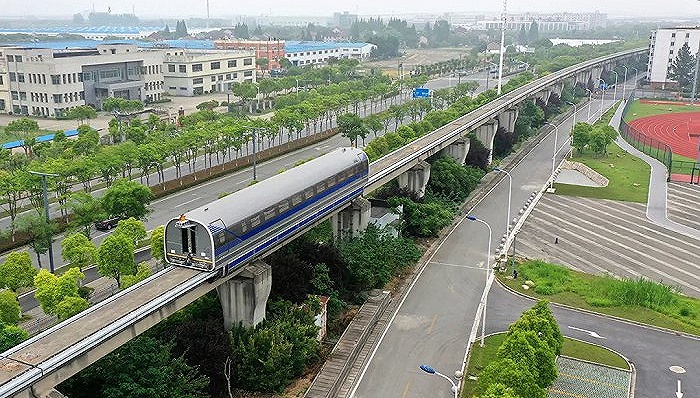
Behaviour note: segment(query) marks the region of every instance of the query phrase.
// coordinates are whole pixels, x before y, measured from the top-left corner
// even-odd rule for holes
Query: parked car
[[[107,219],[95,222],[95,228],[98,230],[109,230],[116,227],[117,226],[119,221],[125,219],[123,216],[113,216],[109,218],[107,218]]]

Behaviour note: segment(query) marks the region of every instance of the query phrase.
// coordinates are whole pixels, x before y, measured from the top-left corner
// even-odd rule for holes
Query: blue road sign
[[[414,97],[412,98],[428,98],[430,95],[430,89],[426,88],[414,88],[412,96]]]

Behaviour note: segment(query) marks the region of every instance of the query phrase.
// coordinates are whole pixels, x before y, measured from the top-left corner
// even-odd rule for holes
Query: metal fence
[[[620,123],[620,133],[626,141],[642,152],[658,160],[664,164],[668,171],[668,181],[671,181],[674,175],[690,175],[690,183],[700,183],[700,163],[696,162],[674,160],[672,149],[668,144],[653,137],[648,136],[643,132],[629,125],[624,119],[631,105],[635,99],[644,98],[649,98],[650,90],[633,90],[628,97]],[[686,182],[685,178],[681,181]],[[660,98],[652,96],[651,98]]]

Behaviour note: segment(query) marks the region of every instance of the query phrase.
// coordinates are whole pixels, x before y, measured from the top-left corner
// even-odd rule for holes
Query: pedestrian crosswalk
[[[523,226],[517,237],[517,255],[529,258],[535,258],[566,265],[576,270],[596,274],[609,274],[619,277],[637,278],[643,277],[677,287],[688,295],[700,297],[700,241],[666,229],[651,222],[645,217],[645,204],[548,194],[542,198]],[[696,213],[700,208],[700,202],[695,205]]]

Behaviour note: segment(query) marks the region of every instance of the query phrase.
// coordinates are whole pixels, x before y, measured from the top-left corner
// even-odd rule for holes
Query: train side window
[[[243,221],[236,225],[236,229],[233,231],[241,235],[245,234],[248,230],[247,223],[246,225],[245,221]]]
[[[278,207],[279,213],[282,213],[288,210],[289,208],[289,201],[285,199],[286,200],[284,200],[278,204]]]
[[[251,228],[255,228],[256,226],[260,225],[260,213],[259,213],[254,216],[250,218],[250,222]]]
[[[275,216],[275,208],[273,207],[264,211],[263,214],[265,221],[273,219]]]
[[[302,200],[302,196],[301,193],[296,193],[298,194],[293,195],[291,199],[292,201],[292,206],[296,206],[300,204]]]
[[[219,243],[220,244],[224,244],[226,239],[226,234],[225,232],[221,232],[217,235],[217,239]]]

